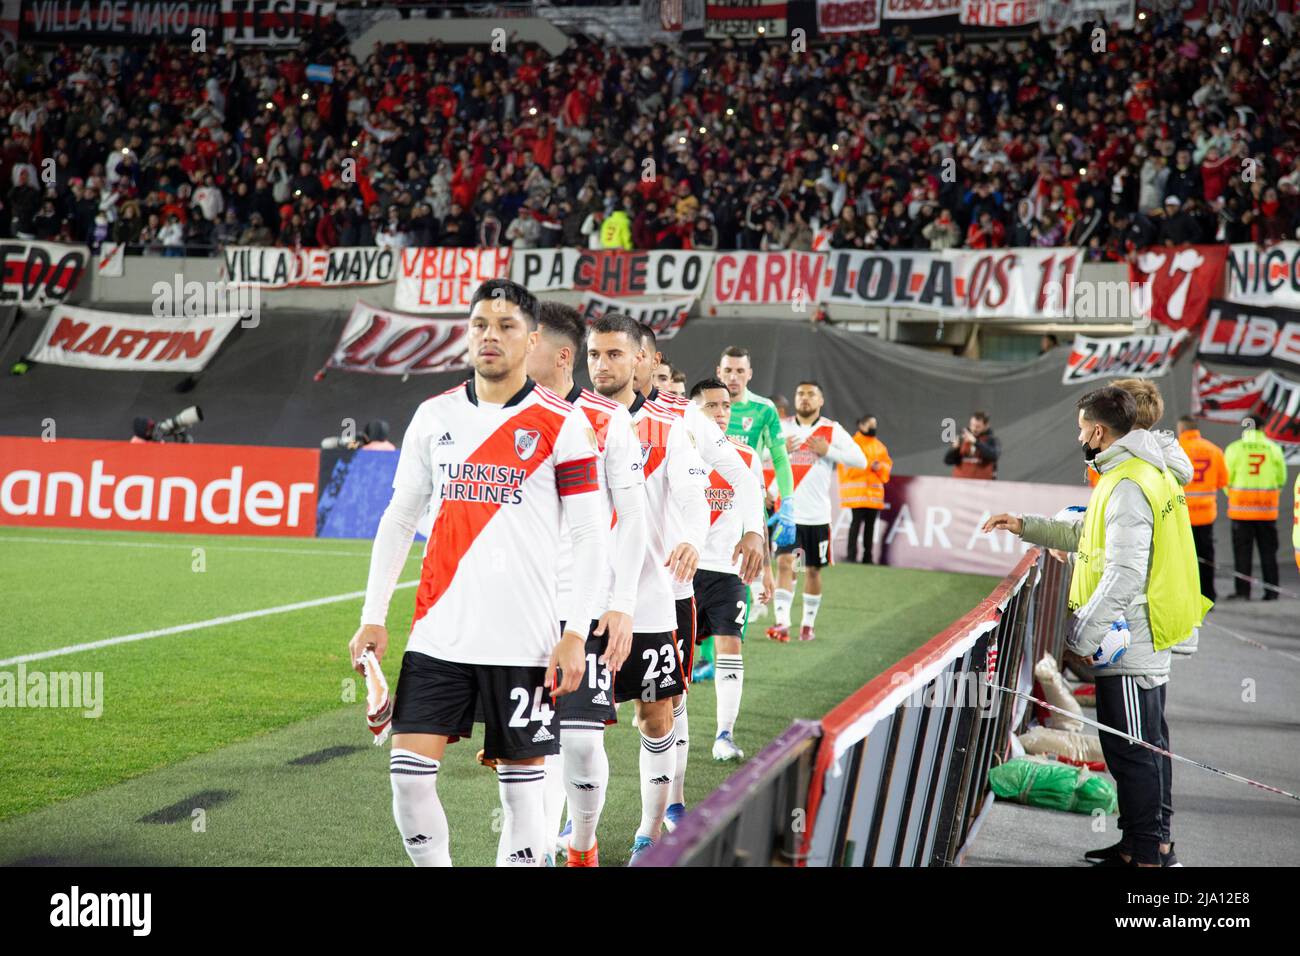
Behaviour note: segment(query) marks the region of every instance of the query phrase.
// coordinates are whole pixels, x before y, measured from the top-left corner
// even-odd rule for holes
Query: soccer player
[[[617,312],[605,314],[590,326],[587,341],[588,372],[598,394],[629,409],[640,444],[642,472],[646,482],[648,546],[638,585],[631,652],[627,663],[614,677],[615,702],[635,700],[641,744],[640,758],[642,817],[632,848],[633,858],[651,845],[662,827],[675,767],[672,699],[684,692],[687,678],[673,634],[677,626],[672,582],[692,580],[708,528],[705,469],[680,418],[636,391],[633,371],[647,360],[638,323]],[[675,526],[667,520],[670,509],[678,512],[680,524]]]
[[[674,372],[672,365],[666,361],[662,360],[661,354],[653,367],[652,383],[655,388],[668,391],[673,391],[670,387],[672,383]]]
[[[574,358],[581,353],[586,332],[585,324],[574,307],[544,301],[539,307],[539,342],[527,361],[529,376],[584,412],[597,437],[599,484],[608,491],[603,502],[602,525],[613,528],[610,555],[613,568],[612,587],[600,590],[597,611],[605,611],[587,637],[584,678],[579,690],[561,697],[557,707],[562,747],[558,758],[547,758],[547,826],[557,823],[567,793],[571,816],[563,834],[569,867],[599,866],[596,831],[608,788],[609,766],[604,746],[604,727],[616,719],[611,678],[626,659],[631,644],[637,585],[646,548],[644,489],[639,443],[626,407],[573,383]],[[566,535],[558,558],[560,607],[566,607],[574,581],[572,552]]]
[[[866,468],[866,459],[861,449],[838,423],[823,417],[824,394],[819,384],[813,381],[802,381],[795,391],[795,416],[787,426],[786,438],[798,503],[794,513],[797,528],[795,543],[777,548],[778,560],[777,596],[775,603],[776,625],[768,630],[768,637],[788,643],[794,576],[795,550],[801,550],[806,573],[800,641],[815,639],[814,626],[822,595],[821,567],[831,563],[832,486],[835,482],[836,466],[842,464],[852,468]],[[783,590],[788,597],[783,601],[781,595]]]
[[[776,516],[775,545],[793,545],[795,532],[794,503],[794,486],[786,445],[782,437],[782,427],[776,406],[772,402],[749,391],[748,384],[754,375],[749,350],[738,346],[729,346],[722,352],[715,376],[725,384],[731,396],[732,412],[727,434],[736,437],[763,456],[765,452],[770,457],[781,501]],[[778,587],[772,598],[779,607],[783,601],[787,611],[793,599],[793,594]]]
[[[734,543],[741,535],[745,523],[742,516],[742,499],[734,485],[716,469],[709,476],[710,528],[694,583],[699,632],[715,641],[717,681],[716,692],[717,730],[713,747],[713,759],[723,761],[744,759],[743,752],[733,739],[743,688],[742,646],[748,610],[748,593],[734,551]],[[701,410],[722,429],[730,422],[731,403],[729,390],[719,380],[710,378],[697,383],[692,390],[691,396]],[[732,437],[727,440],[733,442],[756,482],[762,482],[762,469],[755,451]],[[766,601],[774,587],[770,565],[764,560],[761,600]],[[761,503],[758,507],[757,520],[762,521]]]
[[[685,397],[687,392],[686,383],[686,374],[682,370],[674,368],[671,381],[668,385],[664,386],[664,390]]]
[[[641,322],[641,342],[645,359],[634,372],[634,387],[651,401],[682,417],[694,444],[707,469],[717,471],[735,488],[742,517],[740,532],[732,542],[731,559],[739,562],[741,576],[746,583],[753,581],[768,563],[762,505],[762,485],[756,482],[734,445],[710,417],[702,413],[693,401],[660,390],[653,385],[650,371],[663,361],[653,330]],[[670,832],[685,814],[684,780],[689,756],[689,722],[685,695],[673,700],[674,730],[676,741],[676,770],[665,821]],[[688,682],[692,675],[698,616],[692,580],[673,582],[677,616],[677,643],[684,661]],[[669,521],[672,528],[676,512],[669,512]]]
[[[552,841],[544,815],[544,758],[558,750],[550,699],[576,691],[583,676],[586,633],[596,605],[596,583],[606,563],[596,439],[585,415],[526,376],[526,360],[538,341],[536,299],[523,286],[501,278],[483,283],[472,297],[467,343],[473,378],[420,404],[405,434],[390,501],[375,536],[361,626],[348,645],[353,666],[369,647],[381,660],[389,645],[385,622],[392,591],[404,565],[420,513],[430,503],[435,514],[423,562],[413,624],[395,692],[390,770],[394,816],[409,857],[417,865],[450,865],[449,827],[437,793],[437,775],[446,745],[471,734],[477,700],[483,700],[486,757],[496,761],[509,865],[540,866]],[[557,608],[556,554],[560,546],[562,517],[573,546],[573,584],[567,608]],[[561,618],[571,624],[556,641]]]

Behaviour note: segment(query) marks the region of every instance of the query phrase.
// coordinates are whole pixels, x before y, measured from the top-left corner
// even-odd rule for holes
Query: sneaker
[[[1171,841],[1169,853],[1161,853],[1161,863],[1162,867],[1184,867],[1177,859],[1174,850],[1174,843]]]
[[[775,625],[767,629],[767,635],[769,639],[784,643],[788,643],[790,639],[788,626]]]
[[[587,851],[577,851],[566,845],[567,853],[566,867],[599,867],[598,845],[594,843],[592,848]]]
[[[630,852],[629,865],[633,863],[641,853],[653,846],[653,841],[646,837],[640,836],[636,836]]]
[[[1096,864],[1097,867],[1108,867],[1137,868],[1137,864],[1132,859],[1126,861],[1118,855],[1104,860]]]
[[[729,732],[724,731],[718,735],[713,745],[712,755],[715,760],[722,761],[743,760],[745,754],[737,745]]]
[[[815,632],[813,626],[801,626],[799,638],[800,641],[811,641],[815,639]]]
[[[666,830],[671,833],[676,829],[686,812],[685,804],[677,803],[673,803],[667,807],[663,823]]]
[[[1099,863],[1109,859],[1119,858],[1122,847],[1122,843],[1117,843],[1111,846],[1085,852],[1084,859],[1090,862]]]
[[[693,670],[692,675],[692,682],[700,682],[713,680],[715,675],[715,667],[713,662],[705,661],[696,666]]]

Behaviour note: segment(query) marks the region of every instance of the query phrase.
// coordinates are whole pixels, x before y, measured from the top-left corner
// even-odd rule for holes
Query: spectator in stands
[[[958,226],[953,220],[949,211],[945,208],[938,213],[937,217],[922,229],[922,235],[929,243],[930,249],[938,251],[946,250],[960,245],[960,234]]]
[[[985,411],[976,411],[971,414],[968,425],[958,439],[954,440],[945,454],[944,463],[953,466],[952,476],[959,478],[993,479],[997,478],[997,467],[1001,451],[1000,442],[989,426],[990,418]]]
[[[999,248],[1005,246],[1005,229],[1000,221],[994,219],[993,214],[988,208],[980,210],[977,220],[971,223],[966,235],[966,246],[973,249],[982,249]]]
[[[184,230],[177,215],[173,213],[169,215],[165,224],[158,230],[157,239],[163,248],[163,255],[170,257],[180,257],[184,255],[185,248],[184,241]]]

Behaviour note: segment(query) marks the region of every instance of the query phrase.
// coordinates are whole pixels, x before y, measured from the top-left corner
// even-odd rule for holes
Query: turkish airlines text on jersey
[[[259,535],[313,536],[316,530],[318,450],[225,445],[131,444],[126,442],[2,437],[0,441],[0,524],[7,525]]]

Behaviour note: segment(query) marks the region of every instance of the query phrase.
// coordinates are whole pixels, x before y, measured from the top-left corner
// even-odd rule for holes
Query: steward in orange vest
[[[1193,465],[1193,479],[1184,485],[1194,541],[1196,546],[1202,594],[1213,601],[1217,599],[1214,583],[1214,565],[1215,561],[1213,525],[1217,517],[1217,492],[1228,485],[1229,476],[1222,451],[1210,441],[1202,437],[1192,417],[1182,417],[1178,421],[1179,443]]]
[[[893,462],[884,443],[876,437],[877,421],[873,415],[863,415],[858,422],[858,429],[852,439],[862,449],[866,462],[866,468],[850,468],[842,464],[838,466],[838,473],[841,505],[852,510],[848,547],[848,561],[873,564],[873,544],[876,515],[884,506],[884,484],[889,481]]]

